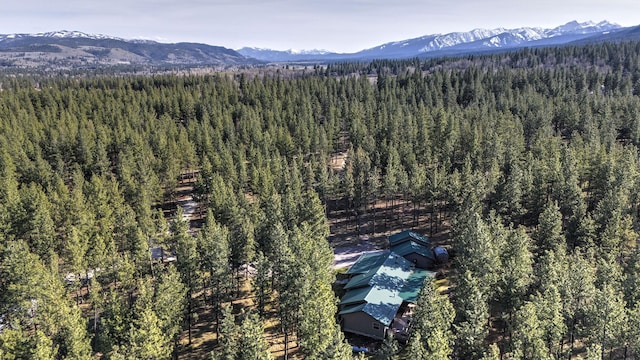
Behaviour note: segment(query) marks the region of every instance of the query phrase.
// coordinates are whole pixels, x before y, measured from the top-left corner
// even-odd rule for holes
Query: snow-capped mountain
[[[16,39],[27,38],[32,38],[36,37],[45,38],[70,39],[77,38],[75,39],[81,38],[98,40],[113,39],[111,40],[127,41],[127,40],[120,38],[99,34],[88,34],[83,32],[77,31],[60,30],[60,31],[45,32],[41,33],[31,34],[0,34],[0,41]]]
[[[596,32],[604,32],[620,28],[620,26],[614,23],[611,23],[607,21],[602,21],[597,23],[590,21],[580,23],[576,21],[573,21],[568,23],[547,31],[546,33],[548,37],[551,37],[559,35],[574,34],[588,34]]]
[[[63,30],[59,31],[49,32],[35,34],[34,36],[38,36],[56,38],[76,38],[103,39],[110,39],[126,41],[123,39],[119,38],[101,34],[88,34],[83,32],[77,31],[72,31]]]
[[[68,39],[80,39],[103,40],[111,40],[120,41],[138,44],[157,44],[157,41],[146,39],[128,39],[102,34],[90,34],[78,31],[59,30],[61,31],[46,32],[31,34],[22,33],[8,34],[0,34],[0,42],[7,40],[7,41],[16,39],[31,38]]]
[[[281,51],[246,47],[236,51],[222,47],[195,43],[182,43],[170,44],[147,40],[133,40],[104,35],[65,30],[32,34],[0,34],[0,67],[31,67],[70,68],[128,64],[134,65],[241,66],[265,62],[293,62],[364,61],[375,59],[421,58],[475,54],[515,49],[527,47],[556,46],[566,44],[582,44],[606,41],[640,41],[640,26],[624,28],[608,21],[594,22],[571,22],[549,29],[534,27],[483,29],[476,29],[469,31],[427,35],[417,38],[387,43],[351,54],[341,54],[323,50],[290,50]]]
[[[498,28],[494,29],[476,29],[466,32],[458,32],[430,35],[398,42],[389,43],[357,53],[366,57],[372,56],[379,57],[409,57],[425,55],[435,52],[443,52],[447,53],[479,51],[501,48],[512,48],[526,45],[561,44],[591,36],[621,29],[620,25],[604,21],[596,23],[590,21],[581,23],[574,21],[551,29],[545,29],[537,27],[526,27],[511,29]]]
[[[282,51],[253,47],[244,47],[236,51],[247,57],[258,59],[264,61],[287,61],[308,60],[320,59],[337,55],[338,54],[324,50],[297,50],[291,49]]]
[[[621,30],[620,25],[606,21],[596,23],[591,21],[583,22],[574,21],[549,29],[538,27],[524,27],[512,29],[501,28],[491,29],[476,29],[465,32],[455,32],[444,34],[433,34],[411,39],[387,43],[351,54],[304,52],[294,54],[290,51],[279,51],[267,49],[245,48],[238,50],[243,55],[265,61],[338,60],[357,59],[429,57],[495,51],[501,49],[511,49],[526,46],[544,46],[565,44],[570,42]]]

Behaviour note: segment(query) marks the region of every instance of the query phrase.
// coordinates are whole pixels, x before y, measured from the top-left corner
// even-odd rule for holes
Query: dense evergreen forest
[[[427,283],[420,295],[413,333],[402,351],[391,338],[383,343],[374,358],[439,359],[631,359],[640,356],[640,249],[636,243],[640,229],[640,43],[622,43],[518,51],[504,54],[458,58],[338,64],[310,67],[306,70],[268,69],[199,75],[53,77],[13,74],[0,75],[0,359],[167,359],[172,358],[271,359],[274,343],[264,334],[277,332],[286,358],[350,359],[354,356],[337,323],[328,211],[347,210],[351,218],[369,217],[386,227],[375,205],[406,202],[401,228],[419,227],[420,214],[431,214],[428,227],[445,228],[455,257],[447,275],[453,287],[448,297]],[[191,178],[203,221],[193,229],[176,204],[180,189]],[[199,308],[210,313],[212,341],[196,347]],[[162,246],[178,260],[168,264],[151,260],[150,246]],[[328,166],[338,152],[347,157],[343,168]],[[254,305],[242,306],[247,290]]]

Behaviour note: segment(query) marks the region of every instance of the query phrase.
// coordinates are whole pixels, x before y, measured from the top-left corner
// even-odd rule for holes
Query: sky
[[[237,49],[245,46],[283,50],[321,49],[338,52],[355,52],[389,42],[403,40],[431,34],[467,31],[477,28],[515,28],[524,26],[550,28],[575,20],[581,22],[606,20],[625,26],[640,25],[640,0],[397,0],[6,0],[0,7],[0,34],[35,33],[61,30],[80,31],[92,34],[102,34],[129,39],[148,39],[163,42],[197,42]]]

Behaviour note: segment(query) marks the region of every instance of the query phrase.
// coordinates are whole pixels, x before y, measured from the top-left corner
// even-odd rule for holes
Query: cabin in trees
[[[361,335],[380,340],[384,339],[388,331],[392,331],[399,338],[406,338],[412,309],[427,276],[434,276],[434,273],[415,267],[413,263],[391,250],[384,250],[375,252],[365,253],[355,262],[347,272],[351,277],[344,288],[346,292],[339,303],[340,307],[339,316],[343,331]]]
[[[433,251],[430,247],[430,242],[427,237],[411,231],[404,231],[399,233],[389,236],[389,242],[390,250],[395,253],[414,263],[416,267],[424,269],[430,269],[434,267],[436,263],[436,257]]]
[[[149,249],[151,260],[154,262],[160,262],[165,263],[174,262],[177,260],[176,256],[171,253],[164,250],[163,247],[159,246],[154,246],[156,247],[150,247]]]

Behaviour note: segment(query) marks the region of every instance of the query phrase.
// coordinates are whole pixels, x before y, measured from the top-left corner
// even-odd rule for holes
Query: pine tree
[[[512,337],[511,341],[513,347],[512,356],[517,359],[553,359],[545,343],[544,335],[544,331],[541,326],[535,306],[532,302],[527,302],[515,313],[515,321],[513,322]]]
[[[163,334],[160,321],[150,304],[149,304],[138,310],[137,318],[132,325],[129,332],[130,344],[127,350],[130,357],[141,359],[170,359],[171,353],[170,338]]]
[[[49,259],[51,253],[59,251],[56,243],[55,228],[51,214],[51,204],[43,190],[34,183],[29,186],[21,189],[21,213],[23,218],[17,223],[15,223],[15,227],[18,232],[14,236],[25,239],[28,243],[32,252],[36,253],[43,260]]]
[[[543,333],[543,337],[547,346],[549,353],[556,358],[559,357],[562,350],[562,345],[563,337],[567,331],[562,306],[562,299],[559,291],[557,287],[554,283],[550,282],[544,286],[542,293],[538,292],[533,296],[531,301],[535,307],[540,327]]]
[[[395,356],[399,351],[399,345],[392,332],[388,331],[385,338],[380,347],[376,352],[373,359],[380,360],[391,360],[395,358]]]
[[[602,289],[598,289],[593,303],[588,314],[591,321],[589,323],[593,325],[592,329],[588,332],[593,343],[598,345],[601,349],[603,359],[606,352],[618,347],[624,345],[624,338],[627,331],[627,314],[625,309],[626,305],[622,295],[612,284],[604,284]]]
[[[509,231],[508,237],[502,255],[502,264],[499,284],[502,294],[502,300],[505,305],[508,312],[510,313],[517,308],[522,301],[532,280],[533,270],[533,257],[530,251],[531,241],[523,227],[519,227]]]
[[[456,294],[466,294],[456,297],[455,306],[456,320],[454,328],[459,347],[460,356],[466,359],[477,359],[482,356],[484,340],[488,334],[488,324],[489,312],[487,300],[480,288],[479,282],[468,269],[460,277],[458,286],[456,289]]]
[[[216,328],[218,328],[222,303],[226,298],[229,291],[232,280],[232,275],[230,271],[230,266],[229,231],[224,227],[217,223],[212,211],[209,208],[204,226],[197,235],[197,244],[200,266],[203,273],[207,273],[210,286],[210,294],[211,304],[216,320]]]
[[[173,341],[173,347],[174,349],[182,330],[182,322],[185,306],[186,294],[187,290],[181,280],[179,274],[173,266],[167,266],[160,274],[155,285],[155,294],[153,300],[153,309],[158,319],[158,325],[162,332],[168,340]]]
[[[0,334],[0,359],[13,359],[32,358],[37,357],[39,353],[45,360],[54,359],[57,352],[57,348],[52,346],[49,354],[43,353],[44,350],[42,346],[46,340],[50,341],[50,339],[45,339],[46,335],[39,331],[36,334],[36,344],[34,344],[28,333],[20,328],[5,327]],[[37,345],[39,341],[41,345]],[[47,355],[52,355],[49,357],[45,356]]]
[[[178,207],[171,229],[172,237],[171,241],[175,245],[177,261],[177,269],[181,276],[182,282],[186,288],[186,299],[185,318],[187,323],[189,338],[189,344],[191,344],[191,339],[192,315],[194,310],[193,301],[193,297],[198,285],[198,264],[199,258],[197,250],[197,243],[195,238],[188,233],[188,223],[183,218],[183,211],[181,207]]]
[[[457,262],[461,275],[468,271],[474,274],[474,278],[479,282],[479,287],[487,299],[492,297],[496,291],[495,286],[498,280],[500,265],[499,249],[494,242],[494,238],[490,232],[489,227],[472,205],[464,205],[468,210],[463,210],[458,216],[457,220],[454,224],[452,230],[456,239],[454,246],[457,254]]]
[[[409,357],[413,359],[428,359],[428,353],[425,341],[424,341],[420,331],[414,331],[411,335],[409,339],[408,345],[406,350]]]
[[[595,285],[596,275],[592,260],[581,253],[577,252],[567,256],[567,266],[564,280],[561,284],[560,293],[564,303],[563,308],[569,334],[568,335],[570,348],[569,353],[573,356],[576,340],[580,335],[580,329],[584,327],[590,307],[594,300],[596,295],[596,290]]]
[[[346,341],[342,332],[339,327],[335,326],[334,329],[334,333],[331,337],[331,342],[319,356],[320,359],[335,360],[353,360],[352,352],[352,348],[350,344]]]
[[[510,162],[506,165],[504,182],[498,186],[499,193],[496,205],[499,215],[500,213],[507,224],[510,223],[519,224],[525,212],[525,210],[522,204],[523,200],[523,195],[522,191],[523,183],[523,173],[519,164],[515,159],[509,159]]]
[[[269,348],[269,344],[264,336],[264,327],[261,318],[255,313],[250,313],[244,316],[240,329],[240,335],[238,359],[241,360],[271,360],[272,358]]]
[[[31,354],[27,357],[36,360],[55,360],[58,352],[58,346],[54,346],[53,341],[45,334],[41,331],[36,331],[34,338],[35,338],[33,346],[31,349]],[[2,351],[0,351],[0,358],[6,358],[2,355]]]
[[[498,346],[496,343],[492,343],[482,356],[481,360],[498,360],[501,358],[501,354]]]
[[[536,241],[538,250],[539,251],[538,255],[547,250],[552,250],[557,252],[560,247],[566,246],[566,242],[562,233],[562,216],[556,203],[548,203],[541,214],[538,221],[538,225],[533,235],[533,239]]]
[[[411,336],[418,336],[420,341],[412,340],[409,350],[409,356],[416,359],[420,358],[439,359],[443,360],[449,358],[453,351],[452,346],[455,338],[452,330],[452,326],[455,316],[455,311],[453,306],[447,297],[439,294],[435,280],[431,279],[426,279],[417,301],[417,308],[413,322],[414,329]]]
[[[270,284],[272,272],[269,261],[260,250],[256,258],[256,274],[253,280],[252,287],[256,298],[258,311],[260,316],[264,316],[265,306],[269,301],[271,297],[271,288]]]
[[[68,256],[71,267],[71,269],[75,275],[77,275],[79,281],[81,272],[87,269],[86,258],[86,253],[88,249],[88,243],[85,239],[81,238],[79,231],[75,226],[71,226],[67,240],[66,249],[69,254]],[[77,290],[77,301],[79,304],[80,287]]]
[[[220,348],[218,352],[217,358],[223,360],[235,360],[239,352],[239,334],[240,330],[235,322],[235,316],[232,312],[231,306],[225,306],[222,310],[223,315],[222,318],[222,322],[220,326],[220,334],[218,341]]]

